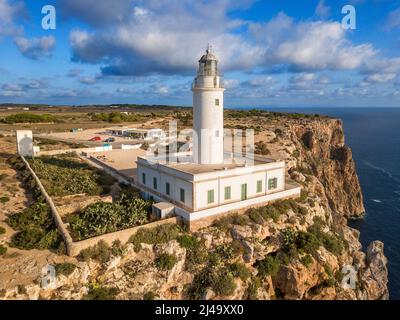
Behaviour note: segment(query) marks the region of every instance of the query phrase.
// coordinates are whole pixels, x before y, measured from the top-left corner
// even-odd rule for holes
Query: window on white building
[[[146,182],[146,174],[144,173],[142,173],[142,182],[145,186]]]
[[[259,193],[262,192],[262,180],[258,180],[257,183],[257,190],[256,188],[257,191],[255,192]]]
[[[230,200],[231,198],[231,186],[228,186],[224,188],[224,200]]]
[[[184,203],[185,201],[185,190],[182,188],[180,188],[180,201]]]
[[[167,182],[166,185],[166,194],[169,195],[170,195],[170,183]]]
[[[208,190],[207,195],[207,203],[210,204],[214,203],[214,190]]]
[[[153,189],[157,190],[157,178],[154,177],[153,180]]]
[[[268,182],[268,189],[271,190],[276,189],[278,186],[278,180],[275,176],[275,178],[269,179]]]
[[[215,99],[215,106],[219,106],[220,104],[220,100],[219,99]]]

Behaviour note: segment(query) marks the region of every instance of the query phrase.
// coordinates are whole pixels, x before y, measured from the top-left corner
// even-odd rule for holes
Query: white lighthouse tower
[[[199,68],[192,87],[193,95],[193,128],[198,137],[193,139],[193,161],[200,164],[221,164],[224,160],[224,148],[223,109],[223,94],[225,90],[222,83],[218,70],[218,60],[212,52],[209,45],[206,53],[199,61]]]

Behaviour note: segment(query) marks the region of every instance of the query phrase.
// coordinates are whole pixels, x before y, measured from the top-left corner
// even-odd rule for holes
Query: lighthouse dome
[[[218,61],[218,60],[214,54],[208,49],[207,49],[205,54],[200,58],[199,62],[214,61]]]
[[[198,76],[218,76],[218,61],[216,57],[212,52],[211,50],[211,46],[209,45],[207,49],[205,54],[200,58],[199,63]]]

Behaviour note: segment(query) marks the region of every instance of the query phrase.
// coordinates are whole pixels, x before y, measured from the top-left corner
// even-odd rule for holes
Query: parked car
[[[101,141],[102,140],[101,137],[97,136],[94,137],[88,140],[91,141]]]
[[[105,139],[104,142],[108,143],[115,142],[115,138],[110,137],[110,138]]]

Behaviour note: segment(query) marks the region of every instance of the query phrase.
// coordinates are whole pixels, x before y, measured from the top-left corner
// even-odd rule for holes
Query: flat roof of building
[[[138,161],[143,161],[149,165],[158,165],[194,176],[194,175],[205,174],[215,172],[219,172],[232,171],[236,169],[242,170],[248,168],[252,168],[255,166],[259,166],[277,163],[281,162],[279,161],[259,156],[255,156],[254,159],[250,157],[235,157],[233,161],[231,157],[225,157],[225,163],[217,164],[203,164],[193,163],[191,155],[185,156],[180,156],[178,161],[168,161],[164,158],[150,157],[138,157]]]

